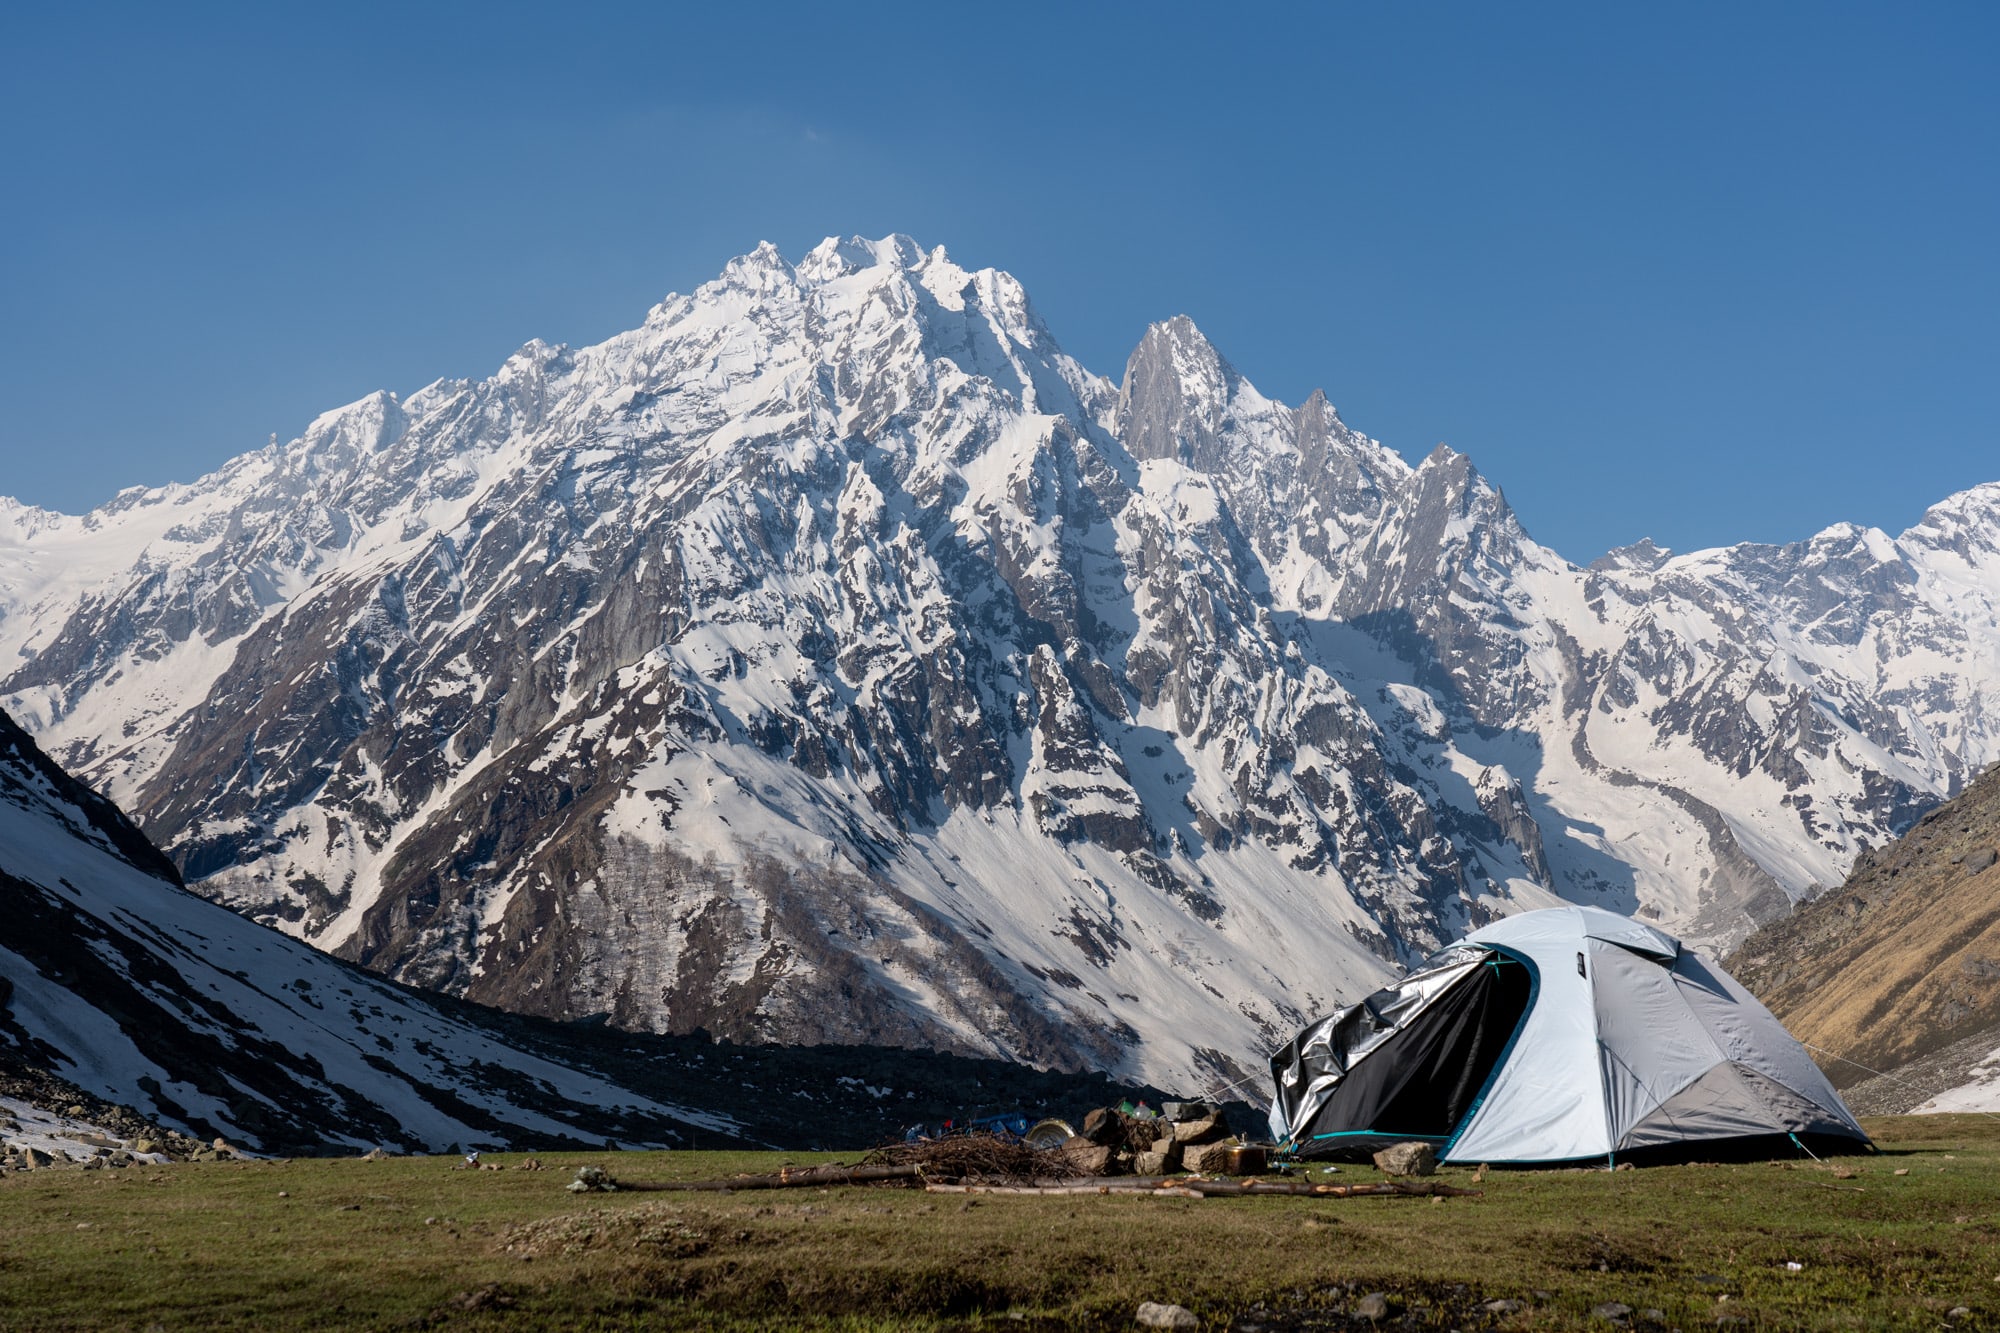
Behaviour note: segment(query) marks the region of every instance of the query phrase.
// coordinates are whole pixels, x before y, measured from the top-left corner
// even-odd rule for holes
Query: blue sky
[[[1445,440],[1503,486],[1532,533],[1575,560],[1647,535],[1678,549],[1742,540],[1790,541],[1843,518],[1900,530],[1944,494],[2000,475],[1990,402],[2000,361],[2000,8],[1992,5],[1082,5],[512,5],[10,6],[0,18],[0,167],[11,204],[0,212],[0,493],[75,512],[130,484],[186,480],[377,387],[405,392],[442,375],[485,375],[529,337],[583,344],[633,325],[663,293],[690,288],[766,237],[794,258],[825,234],[902,232],[1020,276],[1069,351],[1114,377],[1147,323],[1186,311],[1263,391],[1294,403],[1322,385],[1350,423],[1416,459]]]

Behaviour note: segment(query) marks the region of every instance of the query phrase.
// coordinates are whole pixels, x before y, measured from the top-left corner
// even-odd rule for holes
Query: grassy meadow
[[[0,1180],[0,1329],[798,1328],[803,1329],[1130,1328],[1140,1301],[1178,1302],[1197,1312],[1204,1328],[1608,1329],[1606,1302],[1630,1307],[1629,1328],[2000,1328],[2000,1118],[1968,1116],[1869,1120],[1882,1152],[1870,1157],[1616,1171],[1488,1171],[1479,1198],[1230,1199],[950,1196],[892,1187],[576,1196],[563,1190],[578,1164],[599,1163],[627,1182],[702,1178],[859,1156],[716,1153],[546,1154],[542,1171],[519,1170],[524,1154],[490,1157],[503,1171],[453,1170],[454,1158],[232,1162],[9,1174]],[[1387,1294],[1388,1312],[1371,1323],[1363,1296]],[[1341,1182],[1377,1179],[1369,1168],[1342,1167]],[[1447,1183],[1475,1185],[1473,1171],[1445,1169]]]

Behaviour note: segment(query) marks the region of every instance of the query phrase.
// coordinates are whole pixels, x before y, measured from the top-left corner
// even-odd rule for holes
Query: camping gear
[[[1271,1112],[1272,1134],[1297,1156],[1365,1158],[1390,1144],[1414,1140],[1433,1143],[1440,1160],[1465,1163],[1531,1163],[1665,1153],[1725,1141],[1798,1150],[1814,1140],[1837,1151],[1868,1145],[1867,1137],[1820,1070],[1771,1014],[1727,974],[1652,926],[1596,908],[1571,906],[1524,913],[1486,926],[1429,958],[1402,980],[1309,1026],[1271,1059],[1277,1094]]]
[[[905,1129],[904,1140],[911,1143],[968,1134],[990,1134],[1020,1141],[1030,1130],[1030,1119],[1023,1113],[1017,1111],[961,1119],[949,1119],[938,1123],[911,1125]]]
[[[1076,1131],[1067,1121],[1057,1118],[1048,1118],[1038,1122],[1028,1130],[1024,1137],[1025,1142],[1031,1147],[1042,1150],[1059,1148],[1076,1136]]]

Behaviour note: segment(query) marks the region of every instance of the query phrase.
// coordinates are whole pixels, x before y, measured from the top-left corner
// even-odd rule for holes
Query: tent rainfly
[[[1274,1056],[1273,1135],[1303,1156],[1360,1156],[1393,1142],[1424,1139],[1437,1145],[1439,1158],[1458,1162],[1532,1163],[1666,1153],[1725,1140],[1851,1149],[1868,1145],[1867,1136],[1803,1048],[1760,1003],[1727,974],[1653,927],[1601,909],[1572,906],[1523,913],[1486,926],[1431,957],[1402,980],[1311,1025]]]

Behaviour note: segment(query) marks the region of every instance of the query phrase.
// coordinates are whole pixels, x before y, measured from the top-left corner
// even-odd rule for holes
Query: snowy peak
[[[1222,472],[1228,461],[1221,438],[1239,377],[1185,314],[1150,327],[1128,360],[1119,393],[1117,415],[1118,433],[1135,459],[1176,459],[1203,472]]]

